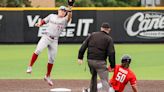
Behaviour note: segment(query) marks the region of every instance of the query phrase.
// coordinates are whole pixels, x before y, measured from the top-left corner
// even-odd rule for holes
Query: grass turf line
[[[46,72],[47,60],[47,49],[44,50],[40,55],[33,68],[33,71],[31,75],[26,74],[26,69],[32,54],[35,49],[36,45],[0,45],[0,57],[1,55],[0,62],[0,79],[42,79],[44,76]],[[136,73],[138,81],[139,80],[164,80],[164,73],[161,71],[164,70],[164,61],[163,63],[164,57],[163,55],[164,49],[163,50],[164,44],[115,44],[116,56],[117,65],[118,64],[120,64],[120,59],[123,54],[127,54],[131,55],[132,59],[131,67],[134,72]],[[77,45],[71,44],[65,44],[67,45],[61,44],[58,48],[58,52],[57,56],[52,73],[52,78],[55,79],[90,79],[90,75],[88,67],[87,68],[85,72],[85,66],[87,66],[86,62],[82,65],[81,66],[77,64],[77,58],[78,50],[80,46],[80,44],[75,44]],[[86,58],[83,60],[86,61]]]

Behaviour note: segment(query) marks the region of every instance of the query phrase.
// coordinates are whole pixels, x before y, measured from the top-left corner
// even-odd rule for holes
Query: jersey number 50
[[[126,77],[126,75],[120,72],[118,72],[116,79],[118,81],[122,83],[123,83]]]

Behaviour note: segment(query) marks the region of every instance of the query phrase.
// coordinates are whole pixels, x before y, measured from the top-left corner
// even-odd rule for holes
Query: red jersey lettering
[[[136,77],[134,73],[128,68],[124,68],[120,66],[122,65],[116,65],[114,70],[114,74],[111,80],[110,81],[111,84],[114,89],[119,92],[123,92],[124,89],[126,84],[127,84],[129,81],[131,85],[136,85]]]

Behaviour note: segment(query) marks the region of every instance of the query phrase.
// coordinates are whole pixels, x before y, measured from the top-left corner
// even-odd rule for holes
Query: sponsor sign
[[[124,25],[124,27],[128,35],[132,37],[135,36],[133,37],[137,37],[145,39],[154,39],[163,38],[164,36],[164,13],[158,12],[138,12],[128,18],[125,22]]]
[[[63,30],[60,36],[61,37],[68,37],[83,36],[88,36],[89,31],[91,23],[92,25],[94,21],[94,19],[78,19],[77,23],[73,23],[72,21],[69,22],[66,29]],[[32,28],[33,27],[35,27],[35,24],[41,19],[40,16],[41,15],[35,15],[33,18],[32,15],[27,15],[28,26]],[[46,30],[48,25],[44,24],[46,25],[41,26],[38,31],[38,37],[41,37],[44,33]],[[77,29],[77,30],[75,29],[76,27]]]
[[[109,10],[86,10],[82,11],[74,10],[73,12],[73,16],[72,20],[68,23],[67,28],[62,31],[60,36],[59,43],[82,43],[88,35],[89,34],[93,32],[100,31],[101,24],[104,22],[108,22],[109,23],[112,30],[110,35],[111,35],[115,43],[163,43],[164,41],[164,11],[162,10],[113,10],[115,11]],[[39,28],[35,27],[35,25],[39,20],[44,18],[50,14],[55,13],[58,11],[50,10],[24,10],[22,11],[0,11],[0,43],[37,43],[42,35],[46,30],[47,29],[47,25],[45,25]]]

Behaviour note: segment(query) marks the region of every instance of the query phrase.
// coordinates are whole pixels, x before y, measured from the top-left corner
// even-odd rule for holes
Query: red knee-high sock
[[[46,76],[50,76],[51,71],[53,66],[53,64],[48,63],[47,66],[47,72]]]
[[[31,60],[29,66],[31,66],[32,67],[36,60],[38,56],[37,54],[33,53],[32,58],[31,56]]]

